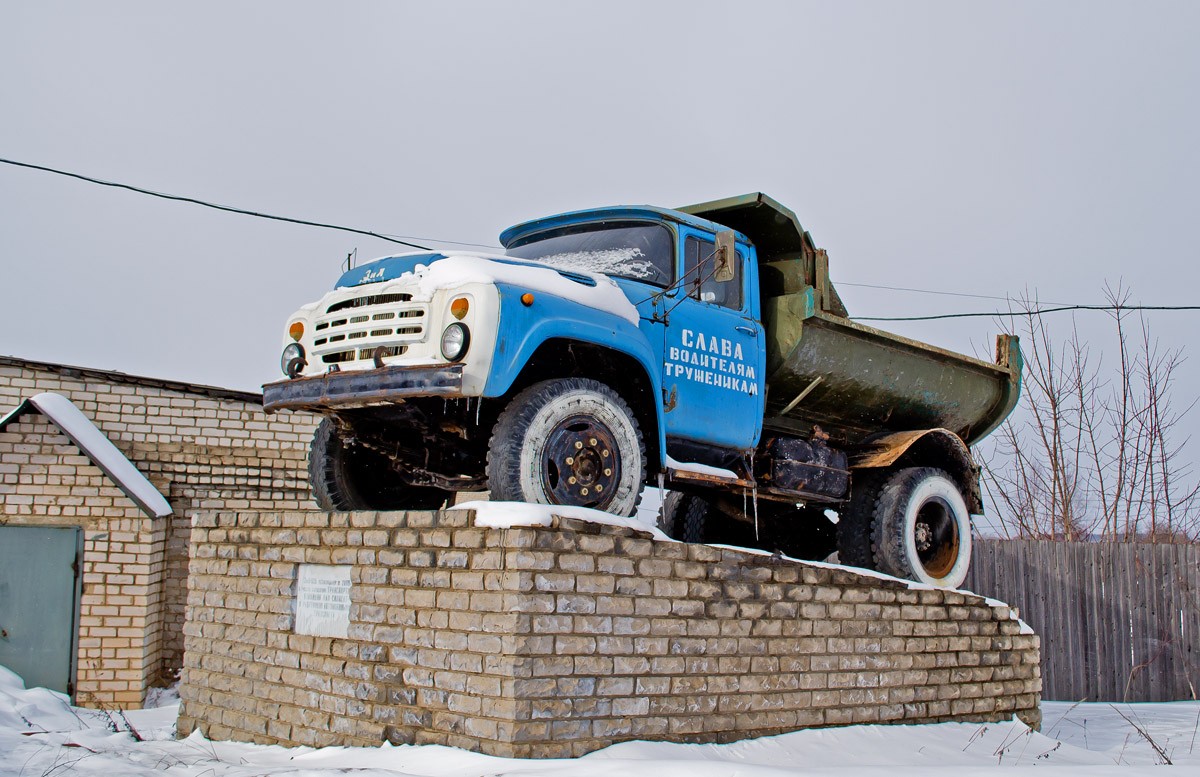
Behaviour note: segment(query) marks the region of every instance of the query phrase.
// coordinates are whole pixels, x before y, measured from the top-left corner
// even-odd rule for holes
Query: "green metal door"
[[[10,526],[0,526],[0,663],[23,678],[27,687],[39,686],[73,695],[80,583],[78,572],[82,556],[82,533],[79,527]]]

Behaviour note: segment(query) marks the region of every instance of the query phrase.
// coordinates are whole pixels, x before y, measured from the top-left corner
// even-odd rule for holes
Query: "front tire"
[[[634,515],[646,470],[644,445],[638,424],[628,404],[610,387],[591,379],[573,378],[538,382],[519,393],[499,417],[489,446],[487,472],[492,500],[582,506],[625,516]]]
[[[883,484],[875,504],[872,527],[872,547],[876,570],[944,588],[957,588],[965,579],[971,557],[971,524],[968,508],[955,482],[942,469],[924,467],[900,469]]]
[[[385,457],[360,445],[348,445],[339,435],[335,425],[328,417],[320,423],[314,434],[309,457],[309,477],[314,499],[320,508],[327,511],[433,509],[443,507],[451,492],[427,486],[411,486],[404,482]]]

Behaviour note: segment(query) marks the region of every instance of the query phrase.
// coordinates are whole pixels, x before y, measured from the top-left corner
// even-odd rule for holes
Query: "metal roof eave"
[[[163,496],[98,427],[64,396],[49,392],[45,392],[26,399],[16,408],[0,420],[0,431],[29,412],[37,412],[47,417],[107,476],[144,512],[152,517],[163,518],[172,514],[172,508]]]

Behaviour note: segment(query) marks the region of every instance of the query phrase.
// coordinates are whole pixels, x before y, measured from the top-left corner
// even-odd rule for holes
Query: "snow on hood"
[[[561,270],[535,262],[509,257],[460,252],[449,256],[434,255],[387,257],[355,269],[356,280],[378,274],[378,280],[409,286],[416,285],[419,291],[414,297],[414,301],[429,301],[436,291],[456,288],[473,283],[503,283],[569,300],[590,308],[613,313],[636,325],[638,320],[637,311],[614,280],[600,273],[571,270]],[[429,264],[421,262],[421,258],[429,258]]]

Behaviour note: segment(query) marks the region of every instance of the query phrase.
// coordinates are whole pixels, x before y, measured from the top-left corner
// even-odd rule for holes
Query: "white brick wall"
[[[5,415],[32,394],[49,391],[65,395],[96,424],[173,505],[173,517],[155,521],[146,516],[54,426],[39,415],[29,414],[0,434],[0,523],[81,525],[85,530],[85,560],[78,675],[79,701],[86,703],[126,706],[140,704],[146,688],[182,666],[182,638],[191,519],[197,509],[306,509],[312,507],[306,473],[308,445],[319,417],[303,414],[266,415],[251,394],[0,357],[0,415]]]

